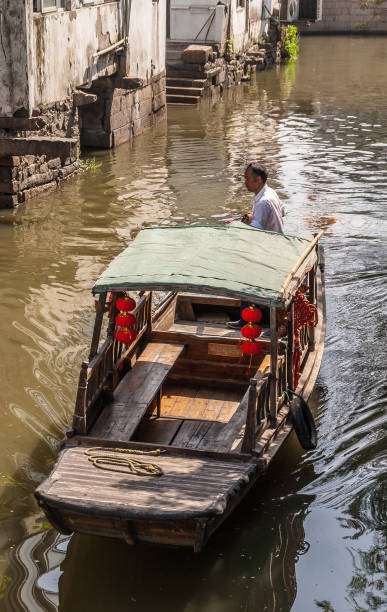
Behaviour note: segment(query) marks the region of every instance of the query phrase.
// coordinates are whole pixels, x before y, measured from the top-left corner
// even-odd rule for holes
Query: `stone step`
[[[197,88],[201,88],[205,87],[206,79],[195,79],[180,77],[182,78],[172,77],[167,77],[166,82],[167,87],[180,87]]]
[[[168,49],[167,47],[166,52],[166,63],[167,63],[172,60],[177,60],[181,62],[182,62],[181,53],[182,55],[182,49]]]
[[[203,95],[204,87],[200,88],[190,87],[172,87],[168,85],[167,86],[166,91],[167,95],[177,95],[190,96],[194,96],[194,97]]]
[[[189,78],[195,80],[199,79],[203,79],[204,75],[204,69],[198,70],[191,67],[193,65],[184,65],[180,64],[175,66],[171,65],[167,65],[167,78]]]
[[[176,103],[180,104],[193,105],[198,104],[200,100],[200,96],[179,95],[167,94],[166,99],[167,97],[167,103]]]

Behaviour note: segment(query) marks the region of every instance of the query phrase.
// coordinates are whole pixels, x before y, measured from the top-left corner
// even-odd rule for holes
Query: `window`
[[[245,0],[237,0],[237,9],[240,8],[245,8]]]
[[[65,7],[66,0],[34,0],[34,12],[45,12],[54,11],[58,9],[64,9]]]

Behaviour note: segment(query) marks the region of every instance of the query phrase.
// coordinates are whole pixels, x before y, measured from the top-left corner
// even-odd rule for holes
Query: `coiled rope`
[[[149,451],[144,451],[133,449],[129,449],[102,447],[92,447],[84,451],[90,461],[95,467],[106,470],[142,476],[159,476],[163,475],[163,471],[158,465],[151,463],[147,463],[126,455],[156,456],[160,455],[162,451],[158,449]]]

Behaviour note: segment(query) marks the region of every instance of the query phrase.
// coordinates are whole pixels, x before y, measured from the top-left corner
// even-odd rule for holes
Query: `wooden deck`
[[[157,457],[147,458],[163,470],[162,477],[145,477],[100,469],[92,464],[85,453],[87,447],[66,447],[60,454],[51,477],[42,483],[37,492],[38,499],[43,500],[49,499],[51,505],[97,515],[117,516],[128,519],[137,518],[153,520],[165,520],[194,518],[220,515],[226,511],[229,500],[245,487],[262,467],[257,461],[225,460],[202,456],[176,456],[172,449]]]

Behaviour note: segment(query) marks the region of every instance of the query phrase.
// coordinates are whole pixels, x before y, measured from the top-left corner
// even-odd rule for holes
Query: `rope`
[[[158,456],[163,452],[158,449],[150,451],[144,451],[133,449],[128,449],[101,447],[92,447],[84,451],[88,459],[95,467],[106,470],[142,476],[159,476],[163,475],[163,471],[158,465],[151,463],[147,463],[124,455],[137,455]]]

